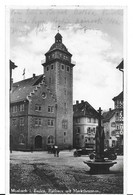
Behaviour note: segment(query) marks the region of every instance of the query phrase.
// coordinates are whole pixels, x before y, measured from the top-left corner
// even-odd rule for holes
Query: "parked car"
[[[109,149],[104,149],[104,158],[106,158],[110,160],[116,160],[117,158],[117,153],[116,153],[114,148],[107,148]],[[96,155],[96,153],[94,152],[89,155],[90,159],[94,159]]]
[[[107,148],[109,149],[105,149],[104,152],[104,158],[107,158],[111,160],[115,160],[117,157],[117,153],[116,153],[114,148]]]
[[[76,149],[76,151],[74,151],[74,157],[78,157],[82,155],[88,155],[94,151],[93,148],[83,148],[79,149]]]
[[[119,155],[123,155],[123,146],[119,146],[119,147],[115,149],[115,150],[118,156]]]

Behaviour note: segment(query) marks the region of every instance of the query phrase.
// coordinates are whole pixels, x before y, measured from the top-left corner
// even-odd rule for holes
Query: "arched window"
[[[25,143],[25,139],[23,134],[20,134],[19,138],[19,142],[20,144],[24,144]]]
[[[47,140],[47,143],[50,144],[54,144],[54,137],[51,135],[50,135]]]

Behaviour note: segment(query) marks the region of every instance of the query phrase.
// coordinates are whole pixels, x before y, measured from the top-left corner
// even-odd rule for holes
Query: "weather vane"
[[[60,26],[58,24],[58,32],[59,34],[59,30]]]

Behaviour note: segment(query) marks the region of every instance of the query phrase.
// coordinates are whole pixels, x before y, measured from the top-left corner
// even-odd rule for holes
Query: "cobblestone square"
[[[73,157],[73,150],[69,151],[61,151],[59,157],[54,157],[54,154],[49,154],[45,151],[37,152],[19,152],[13,151],[10,156],[10,193],[40,193],[44,194],[49,193],[53,193],[60,194],[64,193],[69,194],[69,193],[82,194],[123,194],[123,157],[118,155],[117,160],[114,160],[118,163],[111,168],[110,169],[110,174],[91,175],[89,172],[89,167],[82,162],[85,160],[89,160],[89,157],[85,156],[79,157]]]

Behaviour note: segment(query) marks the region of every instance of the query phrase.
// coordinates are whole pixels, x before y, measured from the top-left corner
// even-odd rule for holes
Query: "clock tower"
[[[55,110],[56,119],[55,136],[55,144],[63,148],[67,148],[73,145],[73,67],[76,65],[71,62],[72,54],[68,51],[66,47],[62,42],[62,37],[60,33],[58,32],[55,36],[55,43],[50,47],[49,51],[45,54],[46,58],[46,62],[42,64],[44,68],[45,80],[46,83],[50,90],[54,95],[56,99]]]

